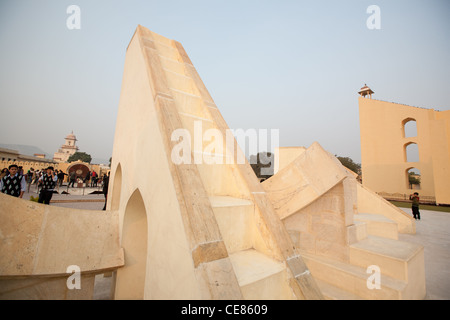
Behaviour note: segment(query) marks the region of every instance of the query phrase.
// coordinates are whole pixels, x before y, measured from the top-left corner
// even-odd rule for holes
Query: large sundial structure
[[[109,184],[107,210],[99,212],[42,205],[0,194],[0,278],[0,298],[61,299],[89,299],[93,297],[94,275],[113,271],[114,299],[415,299],[423,299],[425,295],[425,281],[423,247],[398,240],[398,233],[415,233],[414,219],[359,184],[353,174],[344,168],[336,158],[316,143],[302,150],[290,162],[280,161],[283,165],[273,177],[261,183],[234,139],[227,141],[229,129],[219,110],[181,44],[138,26],[127,48],[116,126]],[[85,284],[81,292],[67,289],[68,265],[78,265]],[[374,265],[379,266],[382,282],[368,284],[367,268]],[[197,141],[213,131],[216,149]],[[179,143],[193,148],[183,150],[180,162]]]

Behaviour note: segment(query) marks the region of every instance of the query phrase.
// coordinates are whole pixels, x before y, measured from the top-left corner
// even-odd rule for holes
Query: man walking
[[[45,173],[40,177],[39,181],[43,182],[42,183],[42,188],[40,192],[38,202],[40,203],[49,204],[53,194],[53,191],[56,185],[58,179],[53,170],[53,166],[52,168],[51,166],[46,169],[46,173]]]

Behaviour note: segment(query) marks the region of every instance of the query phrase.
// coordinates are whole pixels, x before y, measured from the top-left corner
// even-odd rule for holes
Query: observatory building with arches
[[[372,99],[373,91],[365,85],[359,92],[359,105],[361,150],[362,182],[364,186],[387,198],[403,200],[409,199],[409,195],[415,192],[419,192],[421,200],[432,203],[441,204],[450,204],[450,111],[439,111],[435,110]]]

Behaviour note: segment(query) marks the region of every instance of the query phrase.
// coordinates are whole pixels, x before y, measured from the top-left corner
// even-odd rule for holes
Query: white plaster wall
[[[115,135],[110,186],[113,186],[115,171],[119,162],[122,169],[122,181],[119,211],[121,233],[126,205],[133,192],[137,189],[141,192],[146,210],[148,227],[148,239],[147,268],[145,280],[145,299],[195,299],[201,296],[196,282],[190,250],[187,241],[166,152],[157,118],[154,100],[147,73],[146,65],[139,42],[139,38],[135,35],[128,48],[127,53]],[[109,197],[114,191],[109,189]]]

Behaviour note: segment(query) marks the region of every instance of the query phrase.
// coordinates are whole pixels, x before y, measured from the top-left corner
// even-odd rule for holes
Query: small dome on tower
[[[72,133],[74,132],[72,130],[71,134],[67,135],[65,139],[76,140],[76,136]]]
[[[361,88],[362,89],[358,92],[362,97],[366,97],[368,94],[371,100],[372,97],[372,94],[375,92],[373,91],[365,84],[365,86]]]

